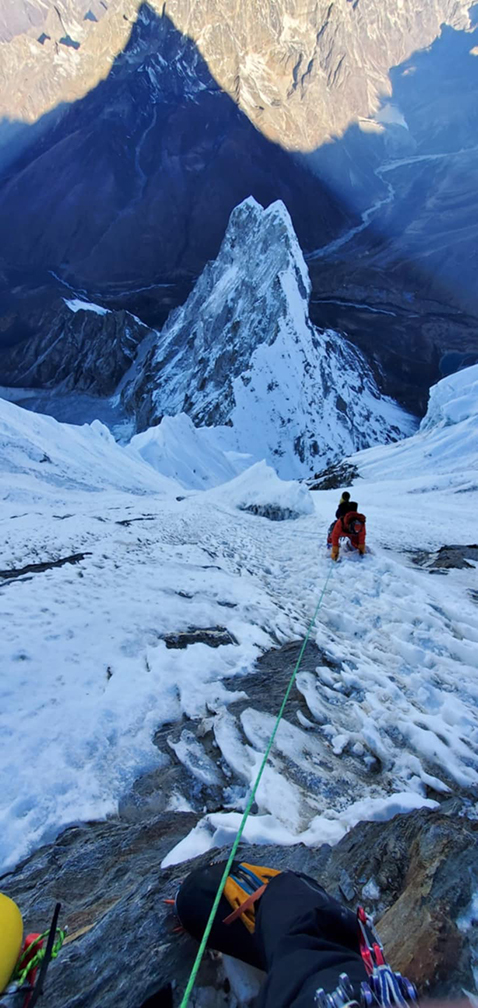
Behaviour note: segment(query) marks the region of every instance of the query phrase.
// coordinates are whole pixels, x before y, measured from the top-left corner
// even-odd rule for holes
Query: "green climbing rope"
[[[49,937],[49,931],[46,931],[35,939],[22,954],[16,966],[11,982],[15,983],[20,987],[23,985],[29,973],[40,965],[45,957],[46,952],[46,948],[39,948],[37,952],[30,958],[28,958],[35,946]],[[54,943],[51,955],[51,959],[56,958],[64,942],[67,932],[57,928],[57,937]]]
[[[331,565],[304,640],[295,666],[291,676],[272,732],[266,750],[253,786],[235,839],[218,888],[216,895],[190,975],[186,989],[179,1008],[186,1008],[202,959],[217,910],[232,864],[244,830],[247,819],[250,813],[263,772],[270,754],[284,710],[301,664],[302,658],[325,594],[334,566]]]

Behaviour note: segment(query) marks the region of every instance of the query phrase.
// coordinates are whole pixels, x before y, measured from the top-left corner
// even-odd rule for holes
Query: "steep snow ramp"
[[[443,380],[431,390],[429,410],[419,433],[400,443],[358,453],[350,459],[361,475],[353,482],[353,495],[367,516],[367,555],[362,559],[342,551],[338,564],[332,564],[325,548],[327,526],[334,513],[342,488],[311,493],[316,515],[296,523],[264,523],[264,542],[272,535],[283,547],[262,571],[276,597],[281,589],[291,601],[290,555],[296,570],[301,569],[301,589],[295,589],[298,604],[304,603],[302,638],[328,573],[332,574],[318,614],[314,635],[319,652],[315,660],[308,646],[256,798],[257,811],[249,816],[244,835],[248,842],[332,844],[361,819],[379,820],[420,807],[436,808],[449,796],[463,798],[463,813],[474,817],[478,783],[477,647],[478,621],[475,560],[461,568],[431,571],[413,562],[420,552],[452,543],[474,543],[478,498],[477,365]],[[281,673],[283,690],[288,682],[278,654],[272,661],[241,681],[251,706],[215,719],[214,734],[223,756],[238,778],[252,786],[282,697],[276,679]],[[231,841],[239,826],[241,808],[209,813],[168,856],[166,864]],[[227,485],[212,493],[226,496]],[[295,657],[288,649],[290,672]],[[264,714],[272,694],[275,702]]]
[[[443,379],[431,388],[427,413],[415,435],[400,443],[372,448],[353,457],[351,461],[365,479],[397,480],[406,481],[408,492],[418,493],[431,489],[441,489],[456,493],[478,490],[478,365],[474,365]]]
[[[133,437],[126,451],[137,454],[159,472],[178,481],[184,487],[190,489],[208,489],[235,478],[249,462],[243,459],[233,462],[227,455],[204,438],[202,430],[195,427],[190,418],[185,413],[174,417],[164,417],[159,425]]]
[[[208,263],[184,306],[172,313],[161,333],[149,336],[146,352],[122,392],[125,404],[135,413],[140,430],[166,414],[188,413],[197,425],[227,426],[222,447],[252,453],[257,461],[265,457],[283,477],[305,475],[321,464],[369,445],[401,437],[414,429],[413,420],[396,403],[380,394],[368,364],[362,354],[335,331],[320,331],[310,323],[308,308],[311,281],[286,207],[279,201],[264,209],[251,197],[234,209],[216,262]]]
[[[108,429],[97,420],[81,426],[60,423],[53,418],[33,413],[0,398],[0,480],[8,490],[8,498],[31,494],[35,484],[49,485],[64,489],[98,491],[106,488],[126,490],[135,494],[156,493],[171,495],[177,492],[178,486],[146,465],[139,455],[128,454],[117,444]]]

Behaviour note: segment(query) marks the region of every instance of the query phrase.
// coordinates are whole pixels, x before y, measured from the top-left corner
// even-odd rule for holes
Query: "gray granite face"
[[[42,848],[14,872],[0,879],[2,891],[16,900],[23,913],[26,931],[47,928],[57,899],[62,902],[61,925],[69,928],[68,942],[50,968],[45,993],[50,1008],[140,1008],[149,997],[172,987],[173,1006],[179,1005],[198,946],[191,938],[173,933],[178,921],[163,900],[173,898],[182,880],[194,867],[227,857],[228,849],[215,849],[197,859],[162,870],[160,864],[170,849],[196,822],[193,813],[160,814],[136,823],[109,821],[70,828],[55,843]],[[448,814],[420,810],[384,823],[360,823],[334,848],[324,845],[317,848],[240,845],[239,857],[249,862],[308,873],[353,910],[361,902],[373,915],[391,965],[418,984],[420,993],[433,997],[453,996],[463,988],[473,990],[472,972],[474,929],[464,930],[459,918],[468,912],[477,883],[476,824],[458,816],[461,808],[451,803]],[[206,1008],[220,1004],[232,1007],[238,1004],[227,986],[223,961],[207,952],[197,979],[196,996]]]

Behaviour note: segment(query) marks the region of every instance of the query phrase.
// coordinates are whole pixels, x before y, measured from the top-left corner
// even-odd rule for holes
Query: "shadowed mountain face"
[[[301,0],[188,0],[150,0],[150,7],[159,15],[167,13],[180,34],[193,39],[216,81],[263,134],[289,150],[313,151],[333,136],[340,136],[355,118],[373,113],[380,103],[380,96],[389,93],[388,68],[403,61],[415,50],[430,45],[444,23],[460,28],[468,27],[468,0],[379,0],[316,0],[308,5]],[[142,0],[4,0],[0,14],[0,39],[11,42],[2,52],[1,85],[3,71],[8,88],[0,88],[0,117],[32,123],[63,101],[71,102],[90,92],[109,72],[113,59],[125,48],[131,25],[136,19]]]
[[[263,137],[215,82],[193,42],[179,34],[166,16],[158,17],[148,5],[143,5],[125,50],[116,60],[107,79],[65,113],[60,121],[15,164],[0,192],[0,254],[17,267],[56,269],[76,283],[99,286],[128,279],[147,284],[159,276],[199,272],[206,260],[216,255],[231,209],[251,193],[265,205],[280,197],[288,206],[301,242],[309,249],[352,221],[352,217],[307,168],[297,165],[292,156]]]
[[[478,228],[478,31],[456,31],[444,26],[434,44],[391,70],[392,94],[377,117],[350,128],[341,141],[314,154],[315,167],[363,217],[360,225],[349,230],[308,258],[313,290],[311,316],[317,324],[343,329],[382,369],[386,390],[414,409],[425,410],[428,384],[455,369],[478,360],[478,298],[476,281]],[[351,180],[350,167],[353,163],[355,177]]]
[[[9,264],[0,280],[0,345],[10,347],[21,341],[31,362],[31,287],[38,289],[43,313],[35,315],[35,333],[46,334],[59,291],[57,284],[51,292],[52,311],[43,311],[52,281],[48,269],[86,291],[91,300],[136,313],[150,326],[161,327],[170,309],[183,302],[205,261],[216,256],[232,208],[252,193],[264,207],[279,197],[286,204],[308,260],[312,283],[311,319],[319,326],[342,330],[368,355],[382,389],[416,413],[424,410],[429,385],[449,370],[474,362],[478,353],[478,305],[475,280],[478,227],[478,151],[475,144],[478,121],[478,33],[444,27],[433,44],[390,71],[391,94],[375,118],[363,119],[309,155],[292,155],[265,138],[217,83],[193,41],[176,30],[171,20],[143,3],[125,50],[116,58],[106,79],[80,100],[52,111],[30,130],[31,139],[0,184],[0,255]],[[348,62],[363,53],[363,81],[379,36],[391,54],[389,4],[385,4],[381,35],[373,34],[374,11],[359,4],[325,15],[310,73],[297,74],[294,95],[315,122],[320,116],[310,86],[317,77],[317,60],[329,34],[332,47],[322,69],[328,74],[326,92],[346,94],[351,69],[346,60],[338,70],[340,44],[352,16],[357,35]],[[241,51],[237,100],[244,109],[249,86],[259,72],[244,34],[237,43]],[[87,39],[104,28],[116,6],[90,5],[82,29]],[[41,25],[46,31],[53,16],[76,37],[71,2],[63,0]],[[293,51],[306,40],[284,15],[283,27]],[[462,25],[464,7],[444,4],[443,14]],[[36,17],[38,3],[19,5],[15,17]],[[428,6],[425,29],[429,38],[440,2]],[[397,26],[396,52],[403,51],[402,7]],[[177,24],[188,5],[179,0],[171,7]],[[363,19],[369,22],[370,50],[365,51]],[[84,53],[67,47],[72,60],[84,60]],[[199,36],[197,18],[190,20],[192,35]],[[254,121],[262,97],[255,90]],[[17,383],[18,368],[3,377]],[[263,46],[265,28],[261,20],[258,31]],[[223,37],[218,50],[230,51]]]

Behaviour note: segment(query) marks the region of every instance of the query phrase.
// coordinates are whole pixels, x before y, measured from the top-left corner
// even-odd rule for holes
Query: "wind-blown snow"
[[[183,497],[179,483],[155,471],[134,448],[119,448],[101,424],[75,428],[0,401],[0,513],[2,548],[0,594],[4,631],[0,640],[0,761],[4,771],[0,802],[0,860],[8,867],[70,823],[114,813],[138,774],[179,761],[191,778],[191,803],[197,787],[224,788],[223,812],[207,814],[170,858],[176,860],[232,837],[274,719],[258,697],[237,701],[260,653],[303,637],[331,564],[324,538],[341,491],[308,493],[303,486],[283,484],[262,464],[218,487]],[[336,841],[355,822],[439,802],[451,790],[474,799],[478,786],[478,615],[475,568],[434,575],[412,565],[408,551],[474,541],[478,497],[475,383],[477,367],[447,378],[431,392],[430,410],[420,432],[406,441],[361,452],[353,460],[361,475],[352,489],[367,517],[369,553],[362,561],[343,553],[332,574],[314,632],[321,656],[314,668],[299,672],[300,718],[286,711],[245,838],[280,843]],[[214,626],[226,627],[235,642],[215,648],[197,642],[182,650],[166,648],[165,635]],[[301,512],[297,520],[273,522],[240,509],[264,501]],[[161,753],[151,741],[159,726],[179,724],[184,714],[189,722]],[[15,570],[75,555],[84,554],[79,562],[13,577]],[[216,748],[204,747],[199,727],[212,733]],[[170,814],[184,800],[173,796]]]

